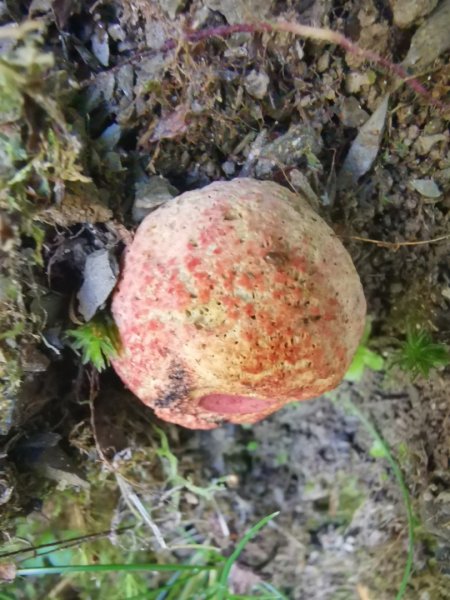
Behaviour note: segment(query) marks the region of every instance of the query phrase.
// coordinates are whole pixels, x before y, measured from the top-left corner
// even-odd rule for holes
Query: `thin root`
[[[406,246],[417,246],[431,244],[440,242],[446,240],[450,238],[450,234],[446,234],[429,240],[415,240],[399,242],[390,242],[378,240],[357,236],[338,236],[344,239],[355,241],[359,241],[367,243],[371,243],[379,246],[380,247],[388,248],[393,250],[397,250],[401,247]]]

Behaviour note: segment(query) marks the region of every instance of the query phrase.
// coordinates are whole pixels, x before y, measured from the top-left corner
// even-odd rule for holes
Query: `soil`
[[[18,41],[0,35],[1,53],[13,52],[14,43],[35,53],[15,57],[27,79],[0,126],[0,173],[8,193],[0,197],[0,373],[4,382],[0,390],[0,502],[2,541],[10,543],[22,532],[42,538],[42,531],[76,530],[85,533],[129,523],[131,514],[125,499],[137,494],[148,507],[169,547],[189,531],[192,539],[221,547],[225,553],[259,519],[277,510],[281,514],[247,545],[234,576],[236,590],[250,574],[269,582],[292,600],[386,600],[396,598],[407,557],[408,532],[404,498],[388,462],[375,456],[373,439],[345,403],[348,398],[374,423],[401,467],[417,521],[413,571],[404,598],[426,600],[450,599],[450,437],[449,368],[433,369],[427,379],[393,369],[365,371],[359,382],[346,381],[327,397],[289,406],[250,428],[229,425],[210,432],[190,431],[160,422],[128,392],[110,369],[99,375],[81,361],[68,342],[67,331],[107,303],[125,245],[141,217],[178,193],[241,175],[271,180],[303,193],[346,244],[362,280],[372,327],[369,347],[385,357],[403,340],[410,324],[429,332],[437,344],[450,344],[450,165],[448,48],[440,39],[447,2],[440,2],[434,54],[414,37],[432,18],[436,2],[413,2],[409,13],[400,8],[401,1],[315,0],[302,2],[267,0],[77,1],[0,2],[0,22],[5,26],[32,18],[44,28]],[[410,70],[429,91],[423,93],[402,82],[394,72],[338,46],[277,32],[253,30],[189,41],[182,32],[279,19],[340,31],[354,43]],[[31,589],[18,583],[3,586],[17,598],[111,598],[110,592],[83,590],[71,582],[53,597],[56,582]],[[176,482],[158,452],[160,440],[155,424],[165,432],[178,462],[178,496],[169,494]],[[143,526],[119,547],[158,552],[158,540]],[[101,297],[76,296],[91,276],[86,267],[93,252],[99,253],[103,271],[92,276]],[[343,166],[354,141],[366,167],[352,163],[353,176]],[[225,487],[203,494],[184,485],[186,478],[204,489],[224,477]],[[389,94],[386,110],[372,126],[369,120]],[[420,71],[408,64],[411,46],[420,56]],[[22,179],[10,185],[11,177],[20,170]],[[34,172],[22,171],[32,160]]]

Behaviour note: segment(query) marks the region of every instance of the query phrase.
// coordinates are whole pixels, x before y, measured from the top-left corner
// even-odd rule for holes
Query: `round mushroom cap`
[[[144,219],[126,253],[119,283],[113,295],[112,310],[121,337],[122,351],[112,364],[125,384],[162,419],[190,428],[211,429],[225,423],[253,423],[276,411],[287,403],[316,397],[335,387],[347,371],[364,329],[366,305],[360,280],[349,255],[338,238],[302,197],[275,183],[242,178],[227,182],[217,182],[169,201]]]

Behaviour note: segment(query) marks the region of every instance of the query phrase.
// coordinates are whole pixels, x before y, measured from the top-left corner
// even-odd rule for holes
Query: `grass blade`
[[[217,600],[223,600],[225,597],[225,593],[227,589],[228,581],[231,569],[246,545],[250,539],[256,535],[264,526],[277,516],[279,515],[279,510],[263,518],[248,531],[238,543],[234,551],[226,561],[219,579],[219,584],[220,588],[218,592]]]
[[[135,564],[107,564],[85,565],[69,565],[42,567],[25,568],[17,569],[16,575],[28,576],[35,575],[64,574],[81,572],[86,573],[119,572],[151,571],[158,572],[191,571],[203,571],[215,569],[216,567],[200,565],[185,565],[153,564]]]
[[[415,521],[409,491],[407,487],[400,467],[392,454],[388,445],[373,425],[367,418],[351,400],[347,399],[344,403],[348,410],[355,415],[383,452],[383,455],[389,464],[400,488],[406,512],[408,529],[408,552],[402,579],[395,600],[402,600],[406,592],[412,571],[414,552],[414,545],[415,537],[414,533]]]

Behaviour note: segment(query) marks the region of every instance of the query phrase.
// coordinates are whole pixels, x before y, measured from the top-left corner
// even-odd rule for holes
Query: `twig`
[[[357,587],[357,591],[359,595],[360,600],[371,600],[370,598],[369,591],[367,587],[360,584],[358,584]]]
[[[305,26],[297,23],[290,23],[285,21],[281,21],[274,26],[276,30],[293,33],[300,36],[341,46],[345,50],[350,53],[363,58],[379,66],[384,68],[399,78],[415,92],[427,98],[432,104],[440,106],[442,108],[449,108],[449,106],[434,99],[428,90],[416,79],[410,75],[402,65],[395,63],[384,57],[379,55],[373,51],[362,48],[347,38],[342,34],[332,30]]]
[[[136,517],[139,520],[146,523],[149,528],[152,532],[161,549],[167,549],[167,545],[160,530],[151,517],[149,513],[140,499],[130,486],[119,473],[115,473],[116,479],[123,498],[130,510]]]
[[[108,469],[109,470],[114,472],[114,468],[105,455],[97,436],[95,421],[95,400],[98,396],[99,384],[99,376],[98,371],[93,368],[92,370],[87,369],[87,375],[89,382],[89,397],[88,401],[90,412],[90,423],[96,449],[99,456]]]
[[[431,244],[450,239],[450,233],[445,235],[441,236],[427,240],[414,240],[399,242],[391,242],[378,240],[357,236],[337,236],[343,239],[347,239],[355,241],[360,241],[362,242],[375,244],[381,247],[390,248],[396,251],[399,247],[406,246],[417,246]]]
[[[0,554],[0,559],[9,558],[23,554],[33,553],[34,556],[41,556],[45,554],[54,552],[62,549],[66,549],[72,546],[77,546],[88,541],[93,541],[104,537],[109,536],[113,533],[120,534],[132,528],[131,526],[130,526],[120,528],[113,532],[111,529],[75,537],[64,540],[57,540],[36,546],[33,546]],[[20,560],[25,560],[30,557],[27,557]]]
[[[64,592],[71,586],[74,579],[74,575],[70,575],[60,580],[49,592],[47,598],[50,600],[56,600],[65,596]]]
[[[90,384],[89,403],[91,419],[91,427],[93,434],[96,449],[103,463],[107,466],[108,470],[114,474],[119,489],[123,499],[132,513],[139,520],[146,523],[154,535],[157,542],[162,549],[166,549],[167,545],[158,527],[151,518],[149,513],[138,496],[133,490],[129,482],[117,470],[106,457],[96,434],[94,401],[98,393],[98,372],[92,370],[88,375]]]

